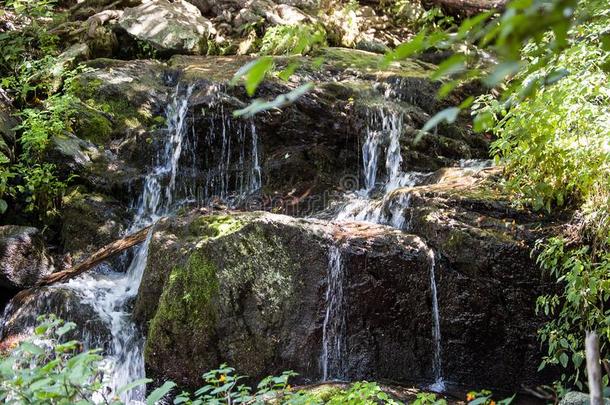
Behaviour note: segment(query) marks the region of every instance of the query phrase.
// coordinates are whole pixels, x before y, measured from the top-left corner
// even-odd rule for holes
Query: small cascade
[[[434,343],[433,360],[433,370],[435,381],[429,388],[433,391],[438,392],[443,392],[445,389],[445,385],[442,374],[441,338],[439,308],[437,292],[436,275],[435,277],[436,267],[436,260],[434,250],[428,247],[428,255],[430,262],[430,283],[432,302],[433,326],[433,339]]]
[[[363,157],[364,189],[369,195],[375,187],[377,178],[377,168],[380,155],[380,148],[383,143],[390,143],[385,152],[386,160],[385,166],[387,179],[386,184],[393,184],[399,176],[401,172],[401,165],[402,159],[400,151],[400,138],[402,131],[402,114],[395,112],[388,112],[381,109],[368,116],[366,131],[366,138],[362,148]]]
[[[260,189],[262,185],[262,171],[260,163],[258,135],[254,123],[240,120],[233,119],[231,112],[227,112],[222,105],[218,111],[208,111],[203,118],[204,124],[208,129],[203,141],[206,147],[202,150],[203,158],[203,167],[207,168],[199,197],[200,201],[209,202],[213,199],[217,198],[231,206],[235,205],[239,199]]]
[[[195,126],[186,125],[196,118],[189,107],[193,86],[186,87],[178,85],[172,100],[166,108],[166,134],[159,143],[152,167],[144,179],[142,191],[133,203],[134,218],[126,234],[130,234],[154,223],[183,205],[194,202],[207,202],[217,198],[228,203],[242,195],[253,192],[261,187],[262,179],[257,132],[253,122],[233,120],[220,106],[220,113],[202,117],[209,124],[207,133],[203,136],[195,132]],[[132,318],[130,305],[136,297],[147,262],[149,248],[153,232],[136,248],[131,262],[127,262],[128,255],[123,255],[119,264],[115,268],[109,263],[102,263],[95,269],[65,283],[45,287],[51,292],[55,289],[68,289],[77,296],[79,304],[91,308],[104,331],[108,331],[110,337],[101,342],[97,333],[87,328],[80,337],[86,347],[93,348],[104,346],[104,360],[100,363],[106,379],[103,383],[115,392],[121,387],[145,376],[144,358],[143,354],[144,338]],[[57,308],[58,303],[43,302],[37,303],[30,327],[34,328],[37,314],[55,312],[70,320],[70,311]],[[121,400],[126,403],[141,403],[145,396],[144,387],[138,387],[121,394]],[[203,152],[208,153],[205,157],[197,145],[198,134],[204,145]],[[329,320],[329,325],[334,325],[335,320]],[[12,309],[10,304],[4,314]],[[334,344],[331,357],[335,355]]]
[[[321,365],[323,381],[333,380],[345,378],[344,362],[345,358],[347,338],[346,323],[346,310],[344,292],[345,276],[340,249],[336,246],[330,246],[328,261],[327,289],[325,297],[326,308],[323,328]]]
[[[366,138],[362,148],[363,158],[364,188],[348,196],[348,202],[335,215],[335,219],[364,221],[388,226],[406,231],[413,230],[412,218],[405,218],[405,210],[411,206],[412,194],[408,192],[394,193],[399,188],[416,186],[423,183],[432,173],[403,172],[401,168],[402,162],[400,139],[402,133],[403,119],[399,113],[389,113],[381,109],[370,116],[366,131]],[[426,251],[430,261],[430,285],[432,300],[433,373],[435,381],[429,388],[433,391],[442,392],[445,388],[442,372],[440,320],[435,272],[436,262],[434,251],[422,242],[422,250]],[[329,292],[327,292],[327,315],[324,322],[323,344],[326,364],[323,362],[324,379],[334,376],[326,372],[329,362],[328,353],[329,341],[327,335],[327,325],[332,302],[329,303]],[[385,178],[380,198],[373,198],[377,183],[377,166],[381,153],[385,153]],[[466,166],[479,168],[482,164],[475,160],[462,162]],[[332,269],[335,264],[331,261],[329,268],[329,291],[331,291]],[[385,151],[381,146],[386,145]]]
[[[83,302],[94,308],[100,317],[109,327],[112,339],[104,361],[104,370],[111,379],[107,383],[114,391],[132,381],[145,376],[143,352],[143,339],[128,310],[127,305],[136,295],[147,263],[148,251],[152,233],[147,238],[138,248],[125,273],[89,274],[69,281],[66,285],[77,291],[82,297]],[[188,112],[188,102],[192,92],[192,86],[184,90],[177,87],[172,103],[167,107],[166,118],[168,135],[165,139],[165,143],[156,156],[156,161],[149,174],[145,178],[143,190],[137,204],[134,219],[127,233],[132,233],[155,222],[173,209],[177,192],[176,181],[180,159],[187,143],[187,130],[186,119]],[[123,394],[121,399],[126,402],[144,400],[144,389],[140,387]]]

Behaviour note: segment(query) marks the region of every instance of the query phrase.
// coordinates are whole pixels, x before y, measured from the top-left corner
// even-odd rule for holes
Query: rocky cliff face
[[[63,248],[81,258],[125,231],[128,225],[127,212],[171,129],[165,114],[175,95],[188,91],[187,135],[179,162],[175,200],[184,202],[182,209],[154,226],[146,269],[133,308],[134,317],[146,334],[145,360],[148,373],[158,379],[172,379],[188,388],[198,386],[202,371],[226,362],[253,378],[287,369],[298,371],[303,381],[317,381],[324,377],[324,350],[328,348],[330,323],[343,348],[332,353],[329,367],[341,369],[335,377],[429,383],[435,379],[434,358],[440,356],[443,377],[450,382],[514,390],[544,378],[535,373],[540,353],[535,334],[541,320],[534,316],[534,299],[547,288],[528,254],[535,238],[549,224],[526,211],[515,209],[496,187],[497,169],[457,169],[463,159],[485,158],[488,140],[469,131],[463,122],[443,126],[415,142],[420,126],[444,105],[433,97],[439,85],[426,77],[435,66],[414,59],[380,69],[381,56],[363,51],[332,48],[322,51],[320,67],[315,56],[297,58],[300,66],[290,82],[272,78],[262,84],[255,97],[272,98],[310,80],[315,88],[286,109],[269,111],[245,120],[231,114],[251,101],[240,87],[229,86],[228,79],[250,58],[175,56],[167,61],[98,59],[88,62],[90,68],[76,79],[75,91],[84,104],[71,136],[53,142],[52,154],[61,168],[78,172],[78,187],[63,214]],[[398,188],[377,201],[379,210],[394,227],[355,221],[332,221],[346,193],[363,189],[366,179],[362,169],[363,143],[379,131],[379,178],[390,177],[388,131],[397,135],[400,172],[426,172],[421,185]],[[73,297],[63,297],[61,290],[40,289],[14,301],[6,315],[12,325],[32,323],[25,308],[40,300],[52,300],[67,318],[86,319],[89,308],[72,306]],[[329,321],[329,286],[341,287],[341,314]],[[434,298],[439,304],[440,352],[435,349]],[[341,278],[330,273],[334,255],[340,256]],[[275,57],[278,68],[288,65],[290,57]],[[4,334],[22,332],[10,326]]]

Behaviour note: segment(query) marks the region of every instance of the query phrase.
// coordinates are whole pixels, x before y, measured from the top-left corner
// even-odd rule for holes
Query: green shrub
[[[81,346],[77,341],[65,339],[66,335],[76,327],[75,323],[66,323],[53,316],[39,319],[43,322],[36,327],[34,336],[22,341],[8,355],[0,361],[0,400],[7,404],[45,404],[49,403],[60,404],[72,404],[93,401],[93,396],[101,387],[102,375],[97,365],[101,358],[98,350],[82,351]]]
[[[264,55],[301,54],[306,54],[315,49],[326,45],[326,33],[323,27],[319,25],[304,24],[298,25],[281,25],[270,27],[267,29],[263,38],[260,53]]]

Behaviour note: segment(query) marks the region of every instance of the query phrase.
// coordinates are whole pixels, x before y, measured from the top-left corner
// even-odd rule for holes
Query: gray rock
[[[0,332],[0,340],[9,339],[14,336],[31,334],[34,327],[40,323],[36,319],[42,314],[54,314],[66,321],[77,323],[77,328],[69,334],[68,339],[76,339],[80,341],[87,341],[91,348],[103,348],[111,338],[108,328],[95,310],[91,305],[83,303],[83,299],[76,290],[60,284],[51,286],[20,291],[9,303],[4,313],[2,328]]]
[[[18,121],[15,117],[11,115],[12,110],[9,99],[4,97],[6,96],[0,88],[0,153],[4,155],[10,160],[14,157],[15,133],[14,128],[18,125]]]
[[[12,225],[0,226],[0,286],[12,289],[23,289],[35,285],[38,280],[52,272],[53,268],[53,263],[45,248],[40,232],[37,228]]]
[[[570,391],[565,395],[559,403],[559,405],[586,405],[590,404],[589,394],[575,391]],[[603,403],[607,405],[610,404],[610,399],[606,398],[605,398]]]
[[[231,363],[242,373],[257,378],[286,369],[296,370],[304,380],[320,380],[319,358],[321,351],[330,245],[340,246],[345,272],[347,341],[349,352],[344,361],[347,378],[391,378],[398,380],[429,378],[432,352],[431,332],[432,328],[429,303],[429,261],[419,239],[387,227],[352,223],[329,224],[321,221],[295,219],[287,216],[259,213],[204,216],[194,213],[164,221],[155,230],[146,269],[135,306],[135,317],[144,325],[150,325],[146,342],[145,357],[148,375],[171,379],[192,387],[199,385],[201,372],[223,362]]]
[[[216,32],[210,21],[201,15],[200,9],[183,0],[179,0],[172,3],[166,0],[152,0],[137,7],[125,9],[123,15],[119,20],[119,25],[132,36],[139,40],[147,42],[160,52],[168,54],[200,54],[202,43]]]

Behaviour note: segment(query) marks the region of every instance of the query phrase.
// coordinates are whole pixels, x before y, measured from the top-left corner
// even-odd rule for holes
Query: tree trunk
[[[600,361],[599,339],[596,332],[587,331],[586,334],[585,346],[586,354],[586,365],[588,377],[588,381],[590,396],[590,405],[602,405],[603,403],[601,366]]]
[[[151,227],[149,226],[139,231],[124,238],[115,241],[107,245],[100,249],[87,259],[77,265],[62,271],[51,274],[39,281],[38,286],[43,286],[67,280],[81,274],[94,267],[101,262],[116,254],[144,241],[147,237],[149,231]]]

